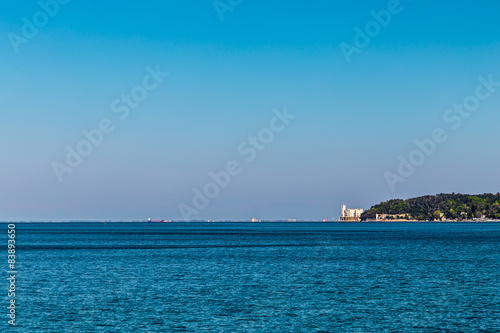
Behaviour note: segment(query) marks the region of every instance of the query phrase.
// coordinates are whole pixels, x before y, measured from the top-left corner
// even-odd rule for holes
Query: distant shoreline
[[[438,223],[442,224],[451,223],[500,223],[500,220],[486,220],[476,221],[472,220],[454,221],[437,221],[415,220],[407,221],[409,220],[378,220],[356,221],[297,221],[293,222],[285,221],[263,221],[259,222],[245,221],[211,221],[210,222],[206,221],[182,221],[160,222],[136,221],[0,221],[0,224],[37,224],[76,223],[96,223],[100,224],[115,223],[138,223],[151,225],[166,224],[164,225],[170,224],[193,223],[202,224],[225,223],[231,223],[235,224],[239,223],[252,224],[258,225],[260,223],[278,223],[289,224],[318,223],[329,224],[327,223],[346,224],[356,224],[379,223]]]

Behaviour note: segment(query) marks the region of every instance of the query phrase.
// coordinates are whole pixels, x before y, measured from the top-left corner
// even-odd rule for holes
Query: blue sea
[[[4,261],[0,288],[3,298],[0,331],[33,332],[500,332],[500,223],[42,223],[34,224],[16,223],[16,327],[8,325],[7,224],[2,224],[4,232],[0,235]]]

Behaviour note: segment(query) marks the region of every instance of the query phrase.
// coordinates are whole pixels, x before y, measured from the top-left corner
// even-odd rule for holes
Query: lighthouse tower
[[[342,206],[341,204],[341,220],[342,222],[343,218],[347,217],[346,206],[344,203]]]

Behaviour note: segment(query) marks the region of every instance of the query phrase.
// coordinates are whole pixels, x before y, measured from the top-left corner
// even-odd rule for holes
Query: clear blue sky
[[[354,42],[356,26],[361,28],[374,19],[369,12],[387,9],[388,1],[341,2],[336,1],[294,2],[245,1],[224,13],[221,21],[212,1],[184,1],[112,2],[72,0],[44,23],[37,1],[5,1],[0,12],[0,149],[0,220],[133,219],[157,218],[182,219],[179,204],[192,205],[193,190],[210,182],[209,172],[223,170],[230,159],[240,162],[242,171],[193,218],[214,219],[284,218],[319,219],[329,216],[338,218],[343,201],[349,206],[365,208],[384,200],[447,192],[478,193],[499,191],[500,89],[492,95],[455,131],[442,118],[446,110],[475,92],[479,76],[500,79],[500,51],[498,17],[499,1],[401,1],[401,10],[348,64],[338,44]],[[414,141],[428,138],[435,127],[444,128],[449,139],[392,192],[383,174],[387,171],[396,172],[400,155],[407,157],[416,147]],[[81,131],[96,128],[104,117],[112,120],[115,127],[71,173],[65,173],[60,183],[53,169],[53,162],[65,163],[67,145],[74,148],[85,138]],[[250,162],[236,150],[240,144],[270,124],[274,107],[281,111],[284,106],[296,117]],[[170,73],[123,121],[111,109],[112,102],[142,83],[147,67]],[[35,16],[41,23],[36,34],[25,39],[14,52],[11,33],[23,37],[24,16],[32,23]]]

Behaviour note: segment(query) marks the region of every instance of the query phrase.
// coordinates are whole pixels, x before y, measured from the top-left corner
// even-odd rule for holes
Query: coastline
[[[137,221],[100,221],[90,220],[88,221],[0,221],[0,224],[47,224],[68,223],[72,223],[76,224],[81,223],[96,223],[100,224],[115,223],[138,223],[151,225],[166,224],[182,224],[180,223],[189,224],[209,224],[218,223],[239,224],[237,223],[248,224],[271,223],[294,224],[305,224],[309,223],[314,224],[322,223],[327,224],[331,223],[346,224],[355,224],[378,223],[439,223],[443,224],[450,223],[500,223],[500,220],[466,220],[458,221],[454,220],[440,221],[414,220],[377,220],[355,221],[331,221],[311,220],[297,221],[293,222],[276,220],[276,221],[269,220],[269,221],[254,222],[250,221],[232,221],[224,220],[218,221],[210,220],[210,222],[206,221],[181,221],[159,222]]]

